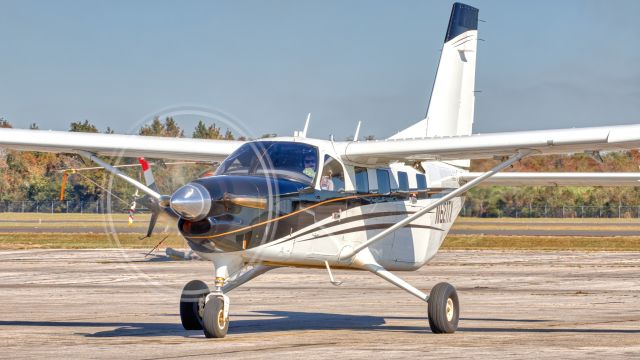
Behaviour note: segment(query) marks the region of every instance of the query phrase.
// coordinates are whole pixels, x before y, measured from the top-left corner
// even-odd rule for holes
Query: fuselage
[[[462,169],[440,162],[426,162],[414,167],[398,163],[385,167],[375,167],[364,164],[352,164],[342,161],[334,142],[294,137],[251,142],[242,146],[222,163],[215,175],[198,179],[175,192],[172,203],[181,204],[196,199],[196,204],[184,208],[190,219],[180,218],[178,228],[192,249],[204,258],[211,259],[215,253],[226,252],[241,255],[246,261],[292,266],[324,266],[325,261],[336,267],[350,267],[350,259],[341,259],[340,254],[354,247],[434,201],[447,189],[455,188],[460,185],[452,180]],[[455,198],[369,247],[379,264],[390,270],[413,270],[422,266],[434,256],[462,207],[463,198]],[[207,202],[206,208],[199,205],[201,201]],[[202,201],[197,197],[209,197]]]

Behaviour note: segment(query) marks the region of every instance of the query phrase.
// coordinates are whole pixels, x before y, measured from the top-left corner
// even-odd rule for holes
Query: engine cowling
[[[269,232],[275,231],[277,224],[269,226],[255,226],[283,215],[282,210],[277,205],[283,197],[296,196],[309,185],[287,179],[253,176],[220,175],[199,179],[180,187],[171,197],[171,207],[180,217],[177,228],[187,240],[201,251],[234,251],[246,249],[257,238],[268,238]]]

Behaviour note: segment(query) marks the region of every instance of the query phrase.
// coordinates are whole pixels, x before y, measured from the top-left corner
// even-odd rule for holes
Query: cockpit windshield
[[[220,166],[215,175],[260,175],[286,178],[312,185],[317,172],[318,160],[318,152],[316,147],[307,144],[291,142],[259,141],[244,144],[228,157]]]

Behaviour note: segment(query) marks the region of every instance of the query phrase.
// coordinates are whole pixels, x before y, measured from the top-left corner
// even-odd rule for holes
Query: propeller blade
[[[140,157],[138,160],[142,168],[146,185],[150,188],[156,191],[158,191],[157,185],[155,184],[155,180],[149,164],[144,157]]]
[[[147,237],[151,237],[159,215],[159,213],[158,211],[154,211],[151,216],[147,232],[145,238]]]

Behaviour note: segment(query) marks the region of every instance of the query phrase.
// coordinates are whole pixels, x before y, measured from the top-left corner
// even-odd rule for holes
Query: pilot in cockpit
[[[303,172],[304,174],[312,179],[314,179],[316,174],[317,163],[315,154],[314,154],[310,152],[305,154],[304,153],[304,158],[303,160],[304,164],[304,168]]]

